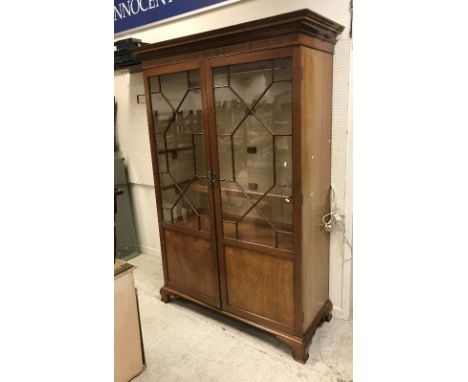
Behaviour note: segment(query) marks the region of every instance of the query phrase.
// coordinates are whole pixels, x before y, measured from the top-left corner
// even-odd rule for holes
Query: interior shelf
[[[287,202],[291,202],[294,196],[290,195],[284,195],[274,194],[268,193],[262,200],[283,199]],[[221,192],[225,193],[228,195],[239,196],[244,195],[242,191],[233,189],[225,188],[221,187]],[[209,188],[206,185],[194,184],[190,187],[192,191],[207,193]],[[262,192],[252,191],[246,191],[245,192],[248,196],[253,198],[253,200],[256,200],[264,194]],[[197,179],[189,179],[184,181],[178,182],[179,187],[183,189],[185,185]],[[163,185],[162,190],[168,190],[177,187],[173,184],[172,185],[164,186]]]
[[[270,194],[265,195],[264,200],[275,199],[284,199],[293,200],[291,195],[288,196],[276,194],[272,194],[268,193]],[[221,192],[225,193],[229,195],[237,196],[244,195],[242,191],[226,188],[221,187]],[[256,200],[265,193],[253,191],[247,191],[246,189],[245,193],[250,197]],[[191,190],[202,192],[208,192],[207,186],[201,185],[193,185]]]
[[[194,147],[192,146],[182,146],[180,147],[170,148],[166,150],[158,150],[158,154],[172,153],[182,151],[193,150]]]
[[[275,233],[273,229],[262,220],[256,219],[249,219],[245,218],[240,224],[238,230],[238,236],[237,240],[268,246],[274,248],[275,246]],[[174,219],[174,224],[180,226],[190,229],[198,230],[198,220],[196,215],[192,213],[191,215]],[[293,251],[293,235],[291,234],[278,233],[278,248],[290,251]],[[223,223],[224,237],[232,239],[236,239],[236,232],[235,225],[230,223]],[[202,231],[209,231],[210,227],[209,218],[206,211],[201,216]],[[283,224],[282,229],[290,231],[292,230],[292,226]],[[281,223],[273,222],[274,226],[281,226]]]

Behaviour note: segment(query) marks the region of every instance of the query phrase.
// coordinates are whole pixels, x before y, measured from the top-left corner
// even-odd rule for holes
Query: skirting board
[[[350,318],[348,313],[343,311],[341,308],[337,307],[333,307],[332,313],[333,315],[333,317],[344,320],[349,320],[349,318]]]
[[[140,245],[138,246],[141,253],[144,253],[157,256],[161,256],[161,253],[159,249],[153,248],[148,246]]]

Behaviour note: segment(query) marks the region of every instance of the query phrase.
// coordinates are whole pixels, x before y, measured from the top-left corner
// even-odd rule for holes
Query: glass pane
[[[219,175],[220,180],[234,180],[232,165],[232,147],[231,140],[232,136],[217,136],[218,148],[218,155]]]
[[[167,222],[172,222],[171,213],[171,208],[174,203],[177,199],[177,195],[178,193],[175,185],[169,174],[160,174],[160,182],[162,198],[163,220]]]
[[[234,238],[234,239],[238,238],[237,229],[237,224],[226,221],[225,222],[224,220],[223,225],[224,236],[230,238]]]
[[[162,173],[166,173],[168,172],[167,163],[167,159],[166,154],[162,153],[164,154],[158,154],[158,160],[159,172]]]
[[[221,67],[219,68],[215,68],[213,71],[214,86],[227,86],[228,82],[227,67]]]
[[[183,149],[181,150],[175,150],[171,151],[168,157],[169,172],[178,184],[181,185],[191,181],[195,178],[195,171],[194,166],[193,151],[190,149]]]
[[[275,187],[257,206],[265,218],[278,230],[292,232],[293,214],[293,204],[292,189],[288,187]]]
[[[192,203],[188,199],[184,197],[179,195],[179,197],[172,209],[174,224],[184,226],[191,229],[198,230],[198,218],[195,212],[197,210],[194,208],[192,208]]]
[[[177,122],[171,124],[166,132],[167,150],[160,151],[160,153],[167,153],[166,157],[167,157],[168,170],[178,183],[193,179],[195,175],[195,163],[193,153],[193,148],[192,135],[178,117]]]
[[[231,134],[242,121],[246,114],[247,110],[245,106],[235,94],[228,88],[214,88],[215,107],[216,117],[217,133],[218,135],[223,134]]]
[[[208,187],[207,183],[206,179],[198,179],[192,183],[186,192],[187,197],[195,208],[199,217],[200,229],[203,231],[209,231],[210,227],[209,206],[209,202]]]
[[[159,89],[160,93],[151,95],[152,106],[154,117],[154,124],[162,200],[162,221],[184,226],[189,229],[210,231],[209,200],[206,178],[206,165],[204,135],[200,88],[200,79],[199,70],[194,71],[163,75],[159,77],[160,85],[157,77],[150,78],[150,89]]]
[[[160,179],[160,184],[162,189],[166,189],[170,187],[169,186],[173,187],[174,183],[173,179],[171,177],[168,173],[160,173],[159,177]],[[169,202],[169,199],[168,200]]]
[[[284,249],[286,250],[293,251],[293,235],[291,234],[285,234],[280,232],[279,234],[278,232],[278,248]]]
[[[273,65],[274,67],[274,81],[289,80],[291,80],[291,59],[287,58],[283,58],[285,59],[281,59],[275,60]]]
[[[199,176],[206,176],[207,172],[206,162],[205,158],[205,141],[204,143],[205,138],[204,135],[193,135],[195,148],[195,161],[196,169],[195,173]]]
[[[251,107],[260,97],[264,91],[270,84],[272,80],[272,62],[268,61],[258,62],[230,66],[230,87]]]
[[[199,88],[200,86],[200,74],[198,70],[194,70],[189,72],[189,87],[192,88]]]
[[[263,193],[273,186],[274,181],[273,152],[273,137],[265,128],[254,116],[249,116],[234,134],[234,161],[236,180],[244,189]]]
[[[163,133],[168,126],[174,116],[174,111],[166,100],[160,92],[156,94],[151,94],[151,100],[153,107],[153,120],[154,128],[156,133]]]
[[[223,220],[236,222],[239,221],[240,217],[248,211],[252,204],[252,201],[243,194],[241,187],[233,182],[227,182],[221,181],[220,184],[221,188],[222,210]]]
[[[190,133],[203,133],[202,117],[202,113],[201,98],[200,90],[189,90],[181,105],[179,109],[178,116],[180,116],[181,120]]]
[[[255,107],[255,111],[258,118],[268,126],[273,134],[288,135],[292,134],[292,86],[290,81],[284,82],[274,82]]]
[[[292,104],[291,59],[281,59],[229,66],[214,70],[216,125],[220,178],[232,182],[220,182],[224,236],[257,244],[289,250],[293,249],[292,139]]]
[[[191,229],[208,231],[210,226],[209,219],[209,201],[207,184],[205,179],[197,179],[185,187],[184,186],[183,195],[179,194],[178,198],[172,208],[174,220],[175,224],[181,225]]]
[[[188,72],[179,72],[181,73],[168,74],[160,76],[161,78],[161,91],[174,109],[177,109],[181,102],[188,88]]]
[[[150,92],[153,93],[153,92],[155,93],[160,91],[159,78],[159,76],[153,76],[155,77],[150,77]]]
[[[170,223],[172,222],[171,213],[172,210],[170,208],[166,207],[165,208],[163,204],[162,210],[163,214],[163,221]]]
[[[164,133],[156,133],[155,135],[156,143],[156,147],[158,152],[165,150],[165,142]]]
[[[276,168],[276,185],[281,186],[292,187],[292,136],[275,136]]]
[[[262,217],[256,210],[253,210],[238,224],[239,240],[255,243],[272,247],[275,247],[275,231]]]

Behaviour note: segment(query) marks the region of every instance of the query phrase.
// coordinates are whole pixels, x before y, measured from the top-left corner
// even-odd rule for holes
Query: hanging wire
[[[330,212],[326,214],[322,217],[322,221],[325,232],[331,232],[335,224],[339,229],[340,225],[343,232],[343,236],[345,243],[349,246],[351,253],[351,257],[347,258],[342,257],[344,262],[351,260],[353,253],[353,246],[352,244],[346,235],[344,225],[342,219],[337,219],[336,217],[337,207],[335,190],[333,185],[330,186]]]
[[[333,218],[336,212],[336,197],[335,190],[333,185],[331,185],[330,188],[330,212],[326,214],[322,217],[322,221],[325,231],[330,232],[331,232],[332,228],[332,224]]]

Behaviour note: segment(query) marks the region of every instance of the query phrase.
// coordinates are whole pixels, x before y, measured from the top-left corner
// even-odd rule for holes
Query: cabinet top
[[[153,58],[155,55],[159,56],[163,53],[167,55],[174,55],[203,50],[220,48],[229,45],[246,43],[262,39],[277,38],[285,35],[296,34],[302,34],[310,36],[331,44],[335,44],[337,36],[344,30],[343,26],[308,9],[304,9],[239,24],[210,31],[146,45],[132,50],[143,61]]]

